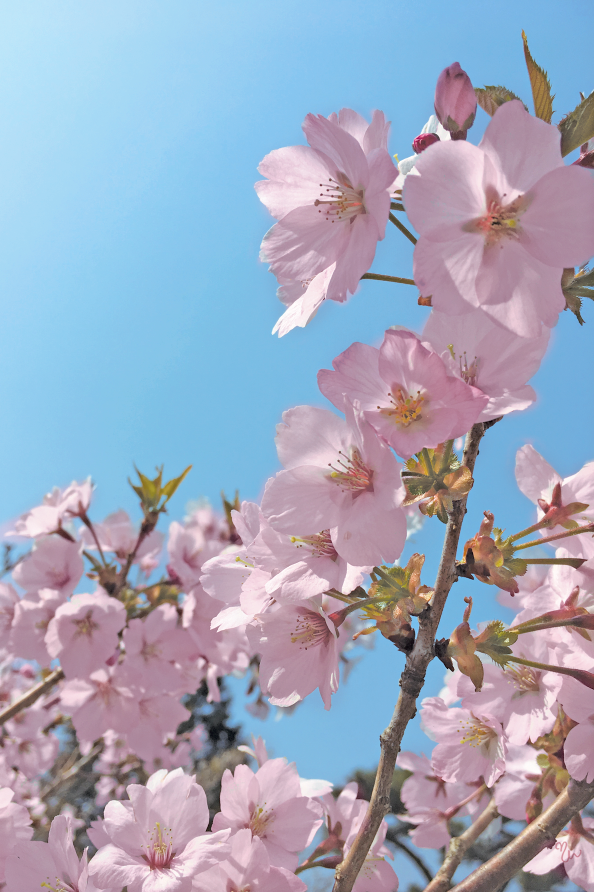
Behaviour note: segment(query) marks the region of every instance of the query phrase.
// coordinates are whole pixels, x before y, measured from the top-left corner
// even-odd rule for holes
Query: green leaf
[[[527,563],[525,559],[519,558],[510,558],[505,561],[505,566],[509,569],[513,576],[522,576],[526,573],[527,567]]]
[[[581,298],[571,291],[567,290],[563,292],[566,300],[566,308],[570,310],[576,317],[580,325],[583,325],[585,321],[581,315],[582,302]]]
[[[547,73],[536,63],[531,54],[528,47],[527,37],[524,31],[522,31],[522,36],[524,47],[524,53],[530,80],[535,110],[535,115],[550,124],[553,112],[551,88]]]
[[[565,156],[587,142],[594,137],[594,91],[582,101],[577,107],[559,122],[558,127],[561,133],[561,155]]]
[[[503,86],[497,86],[493,85],[489,86],[486,85],[482,88],[475,88],[475,94],[479,104],[484,111],[492,117],[499,106],[509,101],[519,99],[514,93]],[[523,103],[527,111],[525,104]]]
[[[594,287],[594,269],[592,270],[583,272],[582,274],[577,274],[574,278],[570,284],[570,287],[575,285],[580,286]]]
[[[166,496],[164,504],[172,497],[181,483],[185,478],[193,466],[190,465],[177,477],[167,482],[162,488],[161,493]]]

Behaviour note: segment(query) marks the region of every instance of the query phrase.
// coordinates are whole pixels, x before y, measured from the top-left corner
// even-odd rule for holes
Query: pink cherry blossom
[[[531,445],[525,445],[516,453],[516,480],[519,488],[528,498],[538,506],[538,520],[542,519],[545,512],[549,509],[556,485],[560,486],[560,497],[562,506],[568,506],[575,502],[590,506],[579,513],[572,513],[569,520],[581,525],[594,522],[594,462],[588,462],[576,473],[563,479]],[[554,544],[561,545],[572,555],[590,558],[594,556],[594,539],[592,533],[586,533],[561,540]],[[546,536],[562,532],[562,526],[567,522],[561,506],[559,512],[561,525],[556,524],[541,531],[541,535]]]
[[[72,679],[67,681],[61,689],[60,698],[63,710],[70,715],[80,740],[85,741],[94,741],[109,729],[121,732],[129,731],[139,719],[139,712],[136,697],[133,692],[122,684],[117,669],[100,669],[92,673],[88,679]]]
[[[9,735],[4,740],[3,754],[9,765],[17,767],[27,778],[34,779],[49,769],[54,762],[58,753],[59,743],[57,737],[51,733],[43,733],[43,728],[51,723],[52,717],[40,700],[34,706],[18,714],[4,726]]]
[[[472,125],[476,116],[477,102],[476,96],[470,79],[457,61],[440,72],[436,86],[434,106],[437,115],[440,121],[447,130],[456,134],[469,129]]]
[[[168,567],[169,573],[173,572],[180,582],[186,592],[199,582],[203,565],[206,561],[220,553],[226,543],[222,542],[219,538],[208,538],[201,525],[194,523],[184,526],[174,521],[169,527],[168,550],[169,560]]]
[[[64,520],[68,520],[86,513],[90,504],[93,487],[90,478],[81,484],[74,482],[63,490],[57,488],[44,496],[43,504],[34,508],[20,517],[15,523],[14,530],[5,535],[9,536],[14,535],[30,538],[35,538],[53,533],[60,529]]]
[[[73,846],[73,832],[72,819],[66,815],[58,815],[53,820],[50,828],[48,842],[21,842],[16,845],[8,859],[6,867],[7,892],[38,892],[41,887],[76,892],[94,892],[98,889],[89,877],[89,868],[86,848],[80,861]]]
[[[67,678],[84,677],[102,666],[113,653],[118,643],[118,633],[126,623],[126,610],[121,602],[99,590],[94,594],[79,594],[72,597],[70,601],[60,606],[48,626],[45,639],[48,652],[52,658],[59,658],[62,667]]]
[[[310,145],[289,147],[271,152],[261,163],[259,171],[268,179],[255,184],[259,197],[278,221],[263,239],[261,257],[284,284],[306,282],[326,271],[327,279],[323,284],[327,299],[345,301],[348,292],[354,293],[363,274],[371,266],[378,241],[384,238],[390,203],[389,188],[396,177],[396,169],[386,148],[387,126],[382,113],[376,112],[370,126],[351,110],[342,110],[338,117],[306,116],[303,128]]]
[[[5,873],[6,861],[14,846],[31,839],[33,832],[31,825],[31,818],[27,809],[24,805],[13,802],[15,791],[3,786],[0,790],[0,882],[5,881]]]
[[[560,287],[563,268],[584,264],[594,252],[594,180],[584,168],[564,165],[560,152],[560,137],[558,128],[528,114],[518,100],[504,103],[494,115],[478,148],[464,141],[438,142],[422,153],[415,167],[417,175],[407,177],[402,196],[411,222],[420,234],[414,257],[414,279],[424,296],[432,295],[432,303],[439,311],[459,315],[480,306],[500,325],[524,337],[539,337],[541,322],[552,328],[566,303]]]
[[[336,628],[321,608],[316,608],[312,601],[301,604],[280,605],[277,609],[259,616],[254,626],[247,626],[248,637],[255,651],[261,654],[260,673],[261,689],[268,694],[273,705],[290,706],[303,699],[318,687],[326,710],[331,708],[331,694],[337,692],[339,681],[339,653]]]
[[[504,772],[507,741],[500,722],[486,712],[456,707],[448,708],[440,697],[423,699],[421,714],[424,729],[429,736],[440,740],[433,753],[431,762],[435,773],[449,783],[464,781],[471,782],[483,777],[487,786],[492,786]]]
[[[428,350],[412,332],[401,330],[387,330],[380,349],[356,342],[333,361],[334,371],[323,370],[318,373],[318,383],[321,391],[337,408],[344,409],[346,401],[358,401],[365,418],[399,455],[408,458],[425,447],[433,448],[442,442],[465,434],[483,411],[488,399],[481,391],[448,374],[442,359],[434,352]]]
[[[464,783],[447,783],[434,772],[430,761],[426,755],[403,751],[397,757],[398,767],[414,772],[402,785],[401,797],[406,809],[406,820],[411,823],[417,825],[409,834],[415,846],[430,848],[440,848],[449,844],[450,834],[448,827],[448,810],[453,809],[465,800],[473,791],[472,787]],[[468,808],[464,805],[458,814],[468,814]]]
[[[562,864],[569,880],[587,892],[594,892],[594,842],[592,842],[594,827],[594,822],[592,818],[583,817],[581,821],[586,835],[580,833],[578,827],[573,824],[559,833],[553,847],[545,848],[522,868],[527,872],[539,875],[545,874]]]
[[[346,561],[359,566],[380,564],[384,560],[392,564],[400,555],[406,538],[406,518],[400,506],[405,494],[400,475],[402,465],[396,461],[390,449],[379,439],[370,425],[346,406],[347,422],[329,411],[308,406],[300,406],[283,413],[283,424],[277,426],[277,449],[282,463],[287,470],[280,473],[268,483],[262,502],[262,510],[273,528],[282,532],[305,535],[312,529],[329,529],[334,547]]]
[[[429,316],[423,330],[422,341],[441,356],[449,373],[478,388],[490,398],[477,421],[485,421],[516,410],[525,409],[535,401],[536,393],[526,382],[537,372],[548,345],[550,330],[542,324],[540,336],[532,338],[520,338],[499,326],[482,310],[471,311],[459,316],[454,316],[433,310]]]
[[[15,607],[14,619],[9,642],[9,649],[21,658],[35,660],[42,666],[47,667],[51,661],[46,647],[45,640],[47,629],[57,610],[64,602],[63,596],[51,589],[43,589],[33,595],[21,599]]]
[[[0,647],[7,647],[11,629],[14,619],[15,609],[20,600],[18,595],[12,585],[8,583],[0,582]]]
[[[383,820],[353,886],[353,892],[397,892],[399,882],[392,868],[386,861],[386,857],[393,859],[393,855],[384,843],[388,827],[387,822]],[[364,820],[366,808],[359,815],[346,839],[344,849],[345,859]]]
[[[113,552],[121,563],[125,562],[129,554],[133,552],[138,542],[139,532],[132,522],[127,512],[120,510],[107,516],[103,522],[93,524],[94,537],[89,529],[83,529],[82,537],[87,549],[95,550],[97,547],[95,535],[104,553]],[[135,554],[134,563],[139,564],[147,576],[158,564],[158,560],[164,539],[163,532],[154,529],[140,544]]]
[[[127,787],[130,802],[111,801],[106,805],[103,828],[112,841],[108,845],[100,849],[91,862],[90,872],[96,884],[102,889],[110,884],[126,885],[135,892],[190,892],[193,878],[226,858],[230,849],[226,842],[229,832],[206,833],[209,817],[205,791],[179,768],[169,772],[162,770],[152,775],[145,786],[135,784]]]
[[[569,731],[564,746],[564,756],[567,769],[573,778],[590,782],[594,779],[594,761],[591,756],[594,751],[594,692],[570,677],[564,676],[562,686],[558,698],[566,714],[578,724]],[[590,671],[594,671],[594,662],[591,658],[582,662],[582,667]],[[575,666],[580,658],[573,655],[566,660],[568,665]]]
[[[47,588],[55,590],[65,597],[71,594],[80,580],[84,571],[84,564],[81,554],[81,546],[58,536],[38,539],[33,550],[22,562],[17,565],[12,574],[14,581],[28,592],[35,592]]]
[[[496,784],[494,790],[494,799],[500,814],[513,820],[525,820],[527,803],[535,786],[536,781],[541,775],[541,769],[536,761],[540,751],[536,750],[531,745],[517,746],[510,744],[506,756],[506,771]],[[554,797],[549,794],[545,797],[544,808],[548,806]]]
[[[337,263],[332,263],[329,267],[308,280],[296,282],[280,278],[280,286],[277,291],[277,298],[287,306],[287,310],[280,316],[272,330],[272,334],[278,333],[280,338],[296,327],[305,327],[315,316],[321,305],[327,298]],[[340,300],[336,296],[329,299]],[[342,300],[346,299],[346,293]]]
[[[184,678],[177,663],[190,659],[195,650],[192,640],[178,625],[178,616],[176,608],[173,604],[163,604],[156,608],[144,619],[132,619],[123,633],[126,655],[121,668],[123,678],[141,677],[143,687],[153,693],[164,692],[190,692],[185,690]]]
[[[297,853],[309,845],[322,822],[322,809],[318,802],[301,795],[300,780],[294,763],[287,764],[285,759],[272,759],[267,761],[255,773],[246,765],[238,765],[233,776],[228,769],[223,774],[220,798],[222,811],[214,817],[213,830],[218,831],[227,828],[236,831],[247,828],[264,843],[272,865],[294,871],[298,862]]]
[[[149,690],[144,694],[139,696],[138,701],[139,717],[135,724],[126,734],[126,738],[131,751],[145,761],[150,761],[156,758],[160,753],[167,737],[173,737],[178,726],[189,718],[191,714],[181,703],[169,694],[153,692]],[[139,681],[144,680],[139,676]]]
[[[282,868],[272,867],[266,847],[257,836],[253,836],[251,830],[246,828],[236,832],[230,839],[231,852],[227,858],[195,879],[193,887],[194,892],[229,892],[229,890],[254,890],[254,892],[306,892],[307,886],[294,874]]]

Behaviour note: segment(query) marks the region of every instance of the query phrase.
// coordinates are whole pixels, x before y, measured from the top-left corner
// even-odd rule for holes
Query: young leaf
[[[553,115],[551,88],[547,73],[535,62],[529,50],[526,33],[522,30],[522,35],[524,46],[524,53],[530,80],[535,110],[535,115],[549,124]]]
[[[169,480],[162,488],[161,493],[166,496],[164,504],[170,499],[193,466],[190,465],[176,478]]]
[[[519,97],[505,87],[500,85],[496,86],[494,85],[488,86],[486,84],[484,88],[475,88],[475,93],[478,103],[485,112],[491,116],[493,116],[498,107],[508,101],[519,99]],[[527,111],[525,104],[523,103]]]
[[[565,156],[575,149],[586,143],[594,137],[594,91],[582,101],[576,108],[562,119],[558,125],[561,135],[561,155]]]

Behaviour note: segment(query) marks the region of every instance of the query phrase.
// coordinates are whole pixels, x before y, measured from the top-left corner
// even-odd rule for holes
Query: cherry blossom
[[[232,832],[247,828],[263,842],[272,865],[294,871],[298,862],[298,853],[309,845],[322,822],[322,808],[315,800],[302,796],[299,777],[294,763],[288,764],[285,759],[269,759],[254,773],[247,765],[238,765],[233,776],[227,768],[223,776],[220,796],[221,810],[213,820],[213,832],[229,828]]]
[[[435,773],[448,783],[455,783],[460,781],[473,782],[482,776],[487,786],[492,786],[504,772],[507,741],[500,722],[486,712],[477,709],[471,710],[459,707],[449,707],[438,697],[423,699],[421,713],[424,730],[431,736],[440,739],[432,754],[432,765]]]
[[[190,892],[193,878],[226,858],[229,853],[228,831],[206,833],[209,817],[205,793],[192,777],[188,776],[179,768],[169,772],[162,770],[152,775],[144,786],[134,784],[127,787],[129,802],[110,801],[106,806],[103,827],[112,842],[98,850],[90,865],[90,873],[98,888],[106,888],[116,882],[120,886],[127,885],[130,892]]]
[[[329,119],[309,114],[302,125],[310,146],[295,146],[273,151],[262,161],[259,170],[267,179],[256,184],[258,195],[278,222],[268,232],[262,243],[261,259],[268,263],[284,285],[304,283],[325,272],[327,277],[319,283],[328,299],[344,301],[349,293],[354,293],[363,274],[371,266],[378,241],[384,237],[390,204],[389,188],[395,179],[396,169],[386,148],[387,125],[382,113],[376,112],[370,126],[353,111],[346,109]],[[302,317],[299,311],[292,324],[301,324]],[[308,309],[304,314],[311,318],[312,310]],[[286,319],[283,333],[289,329]]]
[[[374,565],[386,561],[392,563],[401,553],[406,537],[406,519],[401,507],[405,492],[400,477],[402,466],[365,420],[346,406],[347,422],[329,411],[308,406],[300,406],[283,413],[283,424],[278,426],[276,440],[279,457],[287,470],[280,473],[268,483],[262,502],[262,510],[273,528],[282,532],[305,535],[312,529],[329,529],[333,544],[340,556],[353,565]]]
[[[552,518],[548,527],[540,531],[543,537],[562,532],[562,527],[570,527],[594,522],[594,462],[588,462],[576,473],[563,479],[534,447],[528,444],[520,448],[516,455],[516,480],[519,488],[538,508],[538,521],[545,516]],[[565,538],[559,542],[569,554],[577,556],[594,557],[594,539],[591,532]],[[577,502],[579,510],[571,510]]]
[[[512,411],[525,409],[535,401],[536,395],[532,387],[526,383],[536,372],[546,351],[551,331],[542,324],[539,336],[531,338],[520,338],[499,326],[482,310],[474,310],[459,316],[454,316],[434,310],[430,314],[423,330],[422,341],[440,355],[449,373],[478,388],[490,398],[477,420],[484,421],[503,415]]]
[[[414,170],[420,175],[407,177],[403,190],[403,200],[412,224],[420,234],[414,257],[414,279],[424,296],[432,295],[432,304],[438,311],[459,315],[479,306],[503,327],[524,337],[539,337],[541,322],[552,328],[566,303],[561,290],[562,269],[585,263],[594,252],[594,179],[583,167],[563,166],[558,128],[528,114],[519,101],[508,101],[497,109],[478,148],[464,141],[438,142],[422,153]]]
[[[118,643],[118,633],[126,623],[126,611],[122,603],[99,590],[94,594],[84,594],[74,595],[70,601],[60,606],[48,626],[45,639],[49,655],[54,658],[59,658],[66,677],[83,677],[100,668],[113,653]]]
[[[42,666],[48,666],[51,660],[46,647],[45,638],[48,627],[57,610],[64,602],[64,597],[52,589],[42,589],[36,593],[21,599],[15,606],[14,618],[9,643],[9,649],[22,658],[35,660]]]
[[[269,856],[265,845],[257,836],[253,836],[250,828],[237,830],[230,840],[231,851],[226,859],[196,878],[193,885],[194,892],[229,892],[229,890],[254,890],[254,892],[306,892],[307,886],[294,874],[285,869],[271,866]]]
[[[14,581],[29,593],[34,593],[42,589],[53,589],[65,598],[72,593],[80,580],[84,571],[84,563],[82,558],[80,545],[57,536],[38,539],[32,552],[21,563],[16,566],[12,574]]]
[[[72,819],[65,815],[58,815],[53,820],[50,828],[48,842],[19,842],[9,856],[6,867],[7,892],[37,892],[42,887],[46,887],[50,890],[80,892],[96,892],[97,887],[89,877],[89,867],[86,848],[80,860],[76,853],[73,843],[73,834]],[[108,890],[114,887],[101,887]]]
[[[31,826],[31,818],[27,809],[24,805],[13,802],[15,791],[7,787],[0,787],[0,882],[5,881],[5,874],[6,860],[14,846],[24,841],[30,840],[33,835],[33,830]]]
[[[538,875],[545,874],[562,864],[569,880],[588,892],[594,892],[594,819],[584,817],[573,821],[569,827],[559,833],[555,842],[550,848],[545,848],[523,867],[524,871]]]
[[[337,692],[339,681],[339,653],[336,628],[323,610],[310,601],[299,604],[282,605],[272,611],[259,616],[255,624],[247,628],[248,637],[255,651],[261,655],[260,672],[260,682],[262,690],[269,695],[272,705],[290,706],[303,699],[318,687],[326,710],[330,709],[332,693]]]
[[[138,720],[139,714],[136,695],[121,683],[119,672],[117,668],[95,670],[87,679],[72,679],[67,681],[61,689],[60,696],[62,707],[71,717],[79,738],[84,741],[94,741],[108,729],[123,732],[130,730]]]
[[[334,371],[323,370],[318,373],[318,383],[321,391],[336,407],[343,410],[347,401],[358,401],[364,417],[400,456],[408,458],[425,447],[434,448],[441,442],[465,434],[483,411],[488,399],[481,391],[448,374],[442,358],[422,345],[416,335],[406,330],[387,330],[380,349],[356,342],[333,361]]]

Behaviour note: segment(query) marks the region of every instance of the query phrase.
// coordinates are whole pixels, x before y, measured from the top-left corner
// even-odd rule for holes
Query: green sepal
[[[506,102],[514,100],[522,101],[518,96],[504,86],[498,85],[486,85],[482,88],[475,88],[475,93],[478,103],[485,112],[491,116],[493,116],[497,109]],[[528,110],[525,104],[523,103],[525,109]]]
[[[584,99],[577,107],[559,122],[558,127],[561,133],[561,153],[563,157],[587,142],[594,137],[594,91]]]

